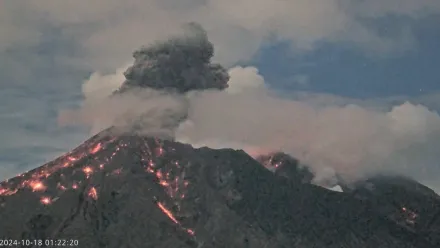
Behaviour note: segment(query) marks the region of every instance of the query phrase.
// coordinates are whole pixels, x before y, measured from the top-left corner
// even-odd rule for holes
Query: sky
[[[440,0],[288,0],[182,0],[178,1],[166,0],[97,0],[85,1],[27,0],[23,1],[0,1],[0,122],[0,178],[4,179],[48,161],[78,145],[90,135],[85,127],[71,127],[58,125],[58,116],[61,109],[81,106],[83,99],[82,85],[93,75],[121,74],[123,68],[132,61],[130,54],[139,47],[179,32],[182,24],[189,21],[196,21],[204,27],[215,48],[215,60],[230,69],[238,65],[256,67],[268,86],[288,97],[300,93],[307,97],[321,99],[326,105],[338,101],[372,102],[385,108],[408,101],[422,104],[434,112],[440,111],[440,77],[438,71],[440,60]],[[432,164],[431,177],[425,181],[431,183],[436,180],[440,168],[440,164]]]

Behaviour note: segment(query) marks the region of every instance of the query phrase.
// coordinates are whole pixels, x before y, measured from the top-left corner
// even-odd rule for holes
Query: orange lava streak
[[[7,196],[15,194],[18,190],[19,189],[14,189],[14,190],[6,188],[0,188],[0,196]]]
[[[93,173],[93,169],[89,166],[83,168],[83,172],[85,173],[87,178],[89,178],[89,176]]]
[[[45,205],[47,205],[51,204],[52,201],[51,200],[49,197],[42,197],[40,200],[41,203]]]
[[[186,229],[187,233],[191,235],[192,236],[196,235],[195,234],[194,230],[190,229]]]
[[[38,181],[31,181],[30,180],[29,185],[35,193],[35,191],[42,191],[46,189],[46,187],[42,182]]]
[[[158,147],[160,148],[157,148],[156,153],[157,156],[162,156],[164,152],[164,149],[162,147]]]
[[[64,191],[65,189],[66,191],[66,187],[60,183],[58,183],[57,186],[57,188]]]
[[[72,162],[76,161],[78,159],[76,158],[71,156],[70,155],[67,159]]]
[[[95,200],[99,199],[98,198],[98,196],[97,191],[95,187],[93,187],[89,190],[88,195],[89,196]]]
[[[160,179],[159,184],[165,187],[168,187],[170,185],[167,181],[163,180],[161,180]]]
[[[156,173],[156,176],[160,181],[163,177],[163,175],[161,171],[159,169]]]
[[[102,146],[101,143],[99,143],[89,152],[92,154],[94,154],[101,150]]]
[[[151,160],[150,159],[149,163],[148,163],[150,167],[154,167],[155,165],[153,161]]]
[[[42,167],[32,171],[23,173],[17,176],[23,178],[21,182],[16,185],[9,184],[9,179],[6,179],[0,186],[0,196],[10,196],[16,194],[20,189],[29,188],[34,192],[39,191],[43,191],[47,188],[44,184],[44,179],[48,178],[53,173],[61,169],[73,166],[75,162],[81,160],[89,154],[95,154],[114,141],[116,136],[109,141],[100,142],[93,146],[93,149],[89,144],[88,147],[81,146],[71,152],[67,153],[58,159],[54,161],[56,164],[52,163],[44,165]],[[82,169],[87,178],[94,172],[93,167],[86,167]],[[50,198],[45,197],[40,199],[41,203],[45,204],[49,204],[54,201]],[[63,191],[67,189],[66,186],[57,183],[57,188]],[[111,157],[106,159],[108,163],[117,153],[114,152]],[[78,183],[74,183],[71,188],[78,189]],[[103,169],[105,165],[101,164],[98,168]],[[65,177],[62,173],[60,177]],[[24,177],[28,177],[28,179],[24,179]]]
[[[157,204],[158,206],[164,214],[166,214],[174,223],[179,224],[180,224],[174,216],[171,211],[166,208],[162,203],[158,202]]]

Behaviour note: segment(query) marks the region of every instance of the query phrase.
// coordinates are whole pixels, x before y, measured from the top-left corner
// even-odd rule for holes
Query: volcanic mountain
[[[79,242],[77,247],[241,247],[357,247],[400,247],[423,248],[438,247],[439,221],[439,197],[426,188],[418,189],[404,180],[400,184],[392,184],[394,195],[386,190],[387,184],[376,183],[379,190],[358,186],[358,192],[366,191],[370,193],[336,192],[310,184],[310,175],[291,158],[284,160],[266,156],[266,162],[276,162],[275,174],[242,150],[200,148],[196,149],[187,144],[138,135],[116,135],[109,129],[90,139],[72,151],[38,168],[1,183],[0,188],[0,235],[2,239],[41,240],[48,247],[55,247],[52,240],[66,240],[66,246]],[[408,226],[390,217],[399,213]],[[43,247],[37,245],[20,247]]]
[[[433,191],[408,178],[387,176],[371,178],[353,185],[341,184],[345,192],[336,192],[313,184],[314,174],[292,157],[282,153],[268,154],[255,159],[242,150],[199,148],[173,141],[176,128],[189,117],[191,104],[186,97],[189,92],[209,90],[223,90],[228,88],[229,73],[222,66],[212,63],[213,45],[208,41],[206,33],[199,25],[192,23],[184,35],[134,52],[134,63],[125,73],[126,81],[107,99],[118,101],[128,96],[136,98],[129,107],[128,115],[125,111],[119,116],[123,121],[97,134],[72,151],[42,166],[1,183],[0,184],[0,246],[33,247],[48,247],[71,246],[86,248],[203,248],[375,248],[429,248],[440,247],[440,198]],[[155,97],[165,97],[174,104],[156,104]],[[85,117],[96,117],[89,113]]]

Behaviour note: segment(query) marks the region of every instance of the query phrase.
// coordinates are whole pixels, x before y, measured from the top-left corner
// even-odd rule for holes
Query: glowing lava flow
[[[0,188],[0,196],[7,196],[15,194],[18,190],[19,189],[12,189],[4,188]]]
[[[171,219],[174,223],[179,224],[180,224],[179,222],[174,216],[171,211],[166,208],[162,203],[158,202],[157,201],[157,205],[167,217]]]
[[[87,142],[72,151],[49,163],[41,167],[31,171],[20,174],[18,177],[10,179],[0,183],[0,197],[11,196],[15,194],[21,189],[28,188],[32,190],[32,192],[44,192],[47,187],[43,181],[56,172],[73,166],[75,162],[79,161],[92,154],[96,154],[115,140],[115,137],[107,140],[90,145],[91,142]],[[89,177],[94,171],[92,167],[88,166],[82,169],[86,176]],[[41,203],[46,205],[50,203],[50,198],[42,197]],[[58,183],[57,188],[63,191],[67,189],[65,186]],[[78,185],[74,183],[71,189],[77,189]],[[110,159],[107,158],[107,163],[116,153],[115,151]],[[61,176],[65,176],[62,173]]]
[[[32,189],[34,192],[37,191],[42,191],[46,189],[46,187],[42,182],[36,181],[31,181],[29,184]]]
[[[42,204],[47,205],[51,204],[52,201],[51,200],[49,197],[42,197],[40,201]]]
[[[155,176],[157,180],[158,184],[162,186],[169,197],[174,200],[174,204],[179,207],[179,201],[185,197],[185,191],[190,183],[184,179],[184,170],[180,165],[178,161],[173,162],[166,165],[165,168],[156,168],[157,166],[151,158],[154,156],[159,157],[163,155],[165,151],[161,145],[156,141],[156,143],[159,147],[153,150],[154,152],[150,149],[147,143],[145,145],[146,149],[141,160],[145,162],[145,171]],[[163,203],[156,201],[158,208],[173,222],[178,225],[191,236],[195,236],[195,231],[191,229],[183,227],[181,223],[177,219],[171,210],[165,207]],[[175,175],[173,178],[172,173],[176,171],[180,171],[180,175]]]
[[[402,207],[401,210],[406,222],[409,224],[414,225],[418,216],[415,212],[412,211],[405,207]]]
[[[118,152],[129,146],[121,140],[117,142],[112,142],[117,139],[113,138],[106,141],[94,142],[90,140],[74,150],[55,160],[34,170],[22,174],[17,177],[4,182],[0,183],[0,197],[11,196],[17,193],[19,190],[27,188],[37,194],[47,194],[47,179],[56,171],[62,181],[56,182],[56,188],[60,195],[68,189],[75,190],[80,188],[81,181],[67,181],[66,175],[75,174],[79,171],[83,173],[86,179],[91,177],[94,173],[105,168],[105,164],[109,163]],[[149,149],[148,140],[144,140],[144,148],[141,153],[145,171],[155,177],[158,183],[164,190],[167,195],[172,199],[175,206],[180,209],[180,201],[185,197],[185,193],[189,184],[185,177],[184,167],[181,166],[178,161],[173,161],[159,167],[155,165],[155,159],[163,156],[167,152],[162,146],[158,140],[155,140],[155,149]],[[157,206],[170,220],[191,236],[195,235],[194,230],[184,227],[172,211],[167,208],[164,203],[155,200]],[[59,198],[59,195],[39,195],[40,203],[44,205],[49,205]],[[103,149],[111,143],[115,145],[114,150],[109,157],[95,157]],[[98,200],[98,192],[96,188],[92,186],[86,191],[86,195],[94,200]],[[123,168],[117,168],[104,175],[120,175]],[[91,159],[87,165],[81,168],[75,167],[85,158]],[[93,154],[94,157],[88,157]]]
[[[94,147],[90,150],[91,155],[92,154],[95,154],[101,150],[102,149],[102,145],[103,144],[99,143]]]
[[[282,161],[276,161],[275,158],[276,153],[270,153],[266,155],[260,155],[257,159],[264,167],[270,171],[274,172],[282,165]]]
[[[91,187],[88,193],[88,196],[95,200],[99,199],[98,198],[98,194],[97,191],[95,187]]]
[[[160,210],[172,221],[176,224],[178,225],[185,231],[190,235],[193,236],[195,235],[195,231],[192,229],[187,228],[183,227],[181,223],[177,220],[171,211],[165,207],[162,203],[158,202],[156,203]]]
[[[89,178],[92,173],[93,173],[93,169],[89,166],[85,166],[87,167],[83,168],[83,172],[85,173],[87,179],[88,178]]]

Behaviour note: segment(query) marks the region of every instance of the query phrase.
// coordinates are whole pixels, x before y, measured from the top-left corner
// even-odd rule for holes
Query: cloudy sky
[[[415,104],[420,103],[433,112],[440,110],[440,77],[438,71],[440,60],[440,0],[221,0],[92,0],[88,1],[25,0],[21,1],[0,1],[0,102],[0,177],[5,178],[27,169],[35,167],[74,147],[87,138],[89,132],[85,128],[60,126],[57,122],[59,110],[81,105],[83,97],[81,85],[93,75],[119,74],[131,61],[131,54],[133,50],[178,32],[182,24],[189,21],[199,22],[206,30],[216,49],[215,60],[230,68],[238,65],[256,67],[268,85],[288,96],[301,92],[327,103],[342,100],[375,102],[385,108],[408,100]],[[439,165],[434,164],[430,173],[437,173]],[[427,181],[436,181],[431,177]]]

